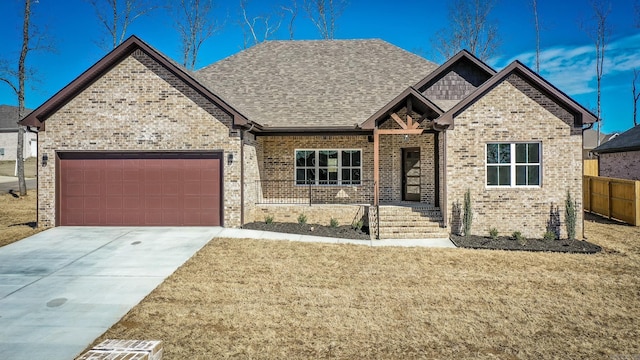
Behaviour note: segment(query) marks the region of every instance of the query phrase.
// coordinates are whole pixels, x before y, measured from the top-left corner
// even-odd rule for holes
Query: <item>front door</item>
[[[402,201],[420,201],[420,194],[421,190],[420,183],[420,148],[404,148],[402,151],[402,189],[403,187],[402,196]]]

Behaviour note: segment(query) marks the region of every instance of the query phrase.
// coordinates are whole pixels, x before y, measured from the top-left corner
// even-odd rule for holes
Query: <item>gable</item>
[[[466,50],[462,50],[444,63],[414,86],[419,91],[432,102],[442,109],[446,111],[453,107],[461,100],[470,94],[497,72]]]
[[[136,58],[160,77],[188,96],[198,94],[206,99],[198,104],[209,111],[214,111],[212,107],[217,108],[231,117],[233,125],[246,125],[245,117],[219,97],[197,81],[183,68],[136,37],[132,36],[79,76],[26,117],[20,121],[20,125],[36,127],[43,131],[45,127],[45,121],[76,96],[125,59],[131,56]]]
[[[359,128],[366,129],[373,129],[377,126],[383,125],[387,123],[396,123],[391,118],[391,114],[401,115],[401,118],[406,119],[406,115],[411,116],[413,120],[426,124],[423,120],[427,119],[430,121],[442,115],[443,111],[436,105],[417,91],[414,87],[409,87],[404,91],[361,124]]]
[[[150,56],[138,48],[134,53],[130,56],[138,61],[149,71],[153,73],[159,78],[166,82],[173,88],[192,101],[230,129],[233,127],[233,115],[229,112],[209,100],[204,96],[195,90],[193,87],[189,86],[177,76],[169,71],[166,67],[162,66]],[[166,90],[160,94],[158,99],[153,101],[160,101],[168,96]]]
[[[581,133],[583,124],[590,124],[596,121],[596,116],[520,62],[515,61],[504,69],[490,78],[471,94],[459,102],[435,122],[439,125],[453,127],[455,118],[463,111],[476,102],[501,83],[508,82],[549,111],[564,122],[570,125],[575,133]]]
[[[559,103],[554,100],[546,93],[542,91],[531,82],[516,73],[512,73],[505,78],[505,81],[509,83],[539,105],[567,124],[573,127],[575,120],[575,115]],[[581,133],[581,129],[577,130]]]
[[[456,103],[469,95],[490,78],[490,75],[467,59],[462,59],[428,82],[420,89],[424,96],[428,98],[445,111],[453,107]]]

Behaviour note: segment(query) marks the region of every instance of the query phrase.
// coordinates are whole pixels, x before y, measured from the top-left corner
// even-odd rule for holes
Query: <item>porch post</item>
[[[373,174],[374,178],[374,206],[378,206],[379,196],[379,135],[377,125],[374,129],[374,170]]]

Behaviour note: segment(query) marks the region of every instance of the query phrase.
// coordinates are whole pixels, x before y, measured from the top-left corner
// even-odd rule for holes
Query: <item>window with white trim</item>
[[[358,149],[332,149],[310,150],[303,149],[301,150],[295,150],[295,180],[297,185],[309,184],[322,185],[361,185],[361,158],[362,152]]]
[[[486,149],[486,186],[493,186],[517,187],[524,186],[536,187],[540,186],[541,180],[541,147],[540,143],[488,143]]]

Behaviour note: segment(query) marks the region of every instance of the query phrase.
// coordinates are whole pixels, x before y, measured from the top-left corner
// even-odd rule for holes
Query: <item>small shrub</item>
[[[303,225],[307,223],[307,219],[306,215],[305,215],[301,213],[297,218],[298,224]]]
[[[336,219],[332,217],[330,220],[330,226],[331,228],[335,228],[338,227],[339,223]]]
[[[545,232],[543,236],[543,239],[547,241],[552,241],[557,239],[556,234],[554,231],[549,231],[549,230]]]
[[[274,217],[271,215],[267,215],[265,218],[265,223],[267,224],[271,224],[273,223]]]
[[[352,228],[355,230],[360,231],[362,228],[364,224],[363,220],[361,219],[357,221],[352,223]]]
[[[573,241],[575,238],[576,232],[577,210],[577,206],[576,202],[572,200],[569,190],[567,190],[567,197],[565,201],[565,223],[567,231],[568,239]]]
[[[470,191],[468,188],[464,196],[464,217],[463,219],[464,235],[468,237],[471,233],[471,228],[473,215],[471,201],[471,196]]]
[[[489,233],[492,240],[497,240],[499,234],[497,229],[495,228],[490,228]]]
[[[519,241],[517,242],[522,242],[526,240],[526,238],[522,235],[520,231],[514,231],[512,234],[511,238],[514,240]]]

